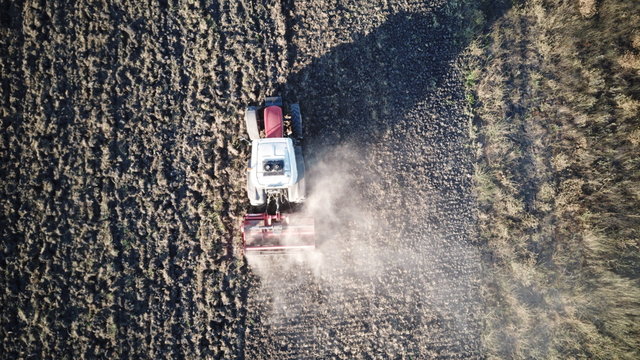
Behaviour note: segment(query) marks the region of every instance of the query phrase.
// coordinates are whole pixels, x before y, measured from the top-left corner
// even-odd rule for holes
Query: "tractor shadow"
[[[383,132],[407,120],[406,113],[420,103],[428,101],[431,113],[448,120],[459,114],[451,114],[452,102],[459,101],[464,105],[464,91],[461,80],[451,78],[452,69],[471,40],[473,35],[464,33],[469,20],[460,15],[463,9],[449,10],[441,8],[427,14],[401,12],[391,15],[386,22],[366,35],[355,35],[353,41],[337,46],[288,78],[281,91],[287,101],[301,103],[306,139],[306,160],[312,165],[317,155],[342,144],[349,144],[362,147],[375,143]],[[485,30],[509,8],[507,1],[481,2],[479,9],[485,14],[484,26]],[[416,122],[414,126],[420,126],[425,120]]]
[[[471,170],[471,161],[460,163],[460,159],[470,155],[460,148],[469,133],[460,129],[468,126],[468,118],[463,114],[466,104],[462,74],[456,67],[471,38],[461,31],[466,28],[465,20],[454,11],[438,9],[432,13],[422,14],[402,12],[390,16],[386,22],[367,35],[356,35],[353,41],[337,46],[288,78],[283,96],[290,101],[301,103],[305,134],[305,158],[308,166],[307,181],[310,197],[336,197],[336,193],[347,194],[328,201],[334,221],[317,222],[317,234],[328,228],[335,230],[349,225],[337,218],[355,218],[363,203],[373,209],[387,206],[409,212],[412,194],[421,191],[420,179],[428,178],[433,187],[446,196],[468,196],[472,182],[466,176]],[[343,175],[351,179],[346,186],[354,189],[324,189],[327,183],[335,186],[343,181]],[[386,197],[389,192],[396,197],[386,204],[377,198]],[[424,143],[430,144],[432,151],[424,153]],[[417,215],[408,213],[408,217],[420,223]],[[390,214],[389,209],[382,209],[382,213]]]
[[[457,57],[466,45],[456,33],[456,21],[453,17],[442,14],[425,15],[408,13],[399,13],[391,16],[385,23],[366,35],[356,35],[353,41],[337,46],[288,79],[286,98],[290,100],[294,99],[302,105],[308,153],[312,156],[307,161],[312,162],[313,155],[324,149],[346,143],[365,145],[372,143],[385,130],[401,119],[406,111],[417,103],[433,96],[442,86],[442,76],[451,66],[451,61]]]

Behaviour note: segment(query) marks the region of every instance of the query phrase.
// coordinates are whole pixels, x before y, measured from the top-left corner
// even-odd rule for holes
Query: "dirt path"
[[[340,2],[245,1],[181,3],[161,1],[156,5],[95,1],[69,6],[34,1],[14,2],[0,10],[2,143],[0,148],[2,268],[1,352],[11,358],[116,357],[164,358],[376,358],[409,356],[479,357],[478,288],[479,255],[473,244],[474,205],[469,177],[471,171],[463,93],[455,63],[464,44],[457,40],[461,9],[443,1],[387,2],[373,5],[364,0]],[[322,257],[311,269],[295,262],[250,269],[231,255],[239,239],[238,218],[244,211],[244,165],[248,149],[240,120],[243,106],[275,91],[299,100],[306,119],[314,195],[310,209],[322,220],[319,224]]]

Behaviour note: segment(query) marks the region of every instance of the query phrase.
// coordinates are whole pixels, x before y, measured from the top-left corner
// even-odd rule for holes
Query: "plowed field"
[[[1,269],[0,354],[5,358],[230,358],[263,359],[479,358],[482,303],[479,288],[481,265],[475,234],[476,204],[472,194],[472,151],[468,134],[469,117],[458,63],[465,47],[463,5],[455,1],[282,1],[160,1],[156,3],[87,1],[74,4],[32,1],[6,3],[0,11],[0,47],[2,136],[0,141]],[[319,252],[306,258],[238,258],[239,220],[248,207],[244,191],[248,147],[242,119],[244,106],[276,93],[300,103],[305,124],[310,193],[306,211],[316,217]]]

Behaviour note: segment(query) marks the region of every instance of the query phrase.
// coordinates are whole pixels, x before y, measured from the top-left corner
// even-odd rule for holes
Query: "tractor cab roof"
[[[257,182],[262,187],[271,188],[288,187],[295,183],[298,175],[295,160],[295,152],[292,140],[289,138],[261,138],[253,141],[250,167],[252,172],[254,172]]]

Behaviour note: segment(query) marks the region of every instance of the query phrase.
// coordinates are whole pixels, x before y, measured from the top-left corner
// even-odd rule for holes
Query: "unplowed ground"
[[[1,144],[2,270],[1,352],[4,358],[236,358],[259,359],[344,358],[480,358],[480,254],[474,242],[475,202],[471,192],[472,165],[463,87],[457,64],[464,49],[462,3],[439,1],[315,1],[284,1],[160,2],[153,4],[90,1],[69,5],[34,1],[5,3],[0,13],[2,130]],[[248,143],[244,141],[243,106],[277,92],[301,104],[307,138],[310,197],[306,211],[317,217],[318,253],[306,257],[238,259],[239,218],[247,208],[244,191]]]

